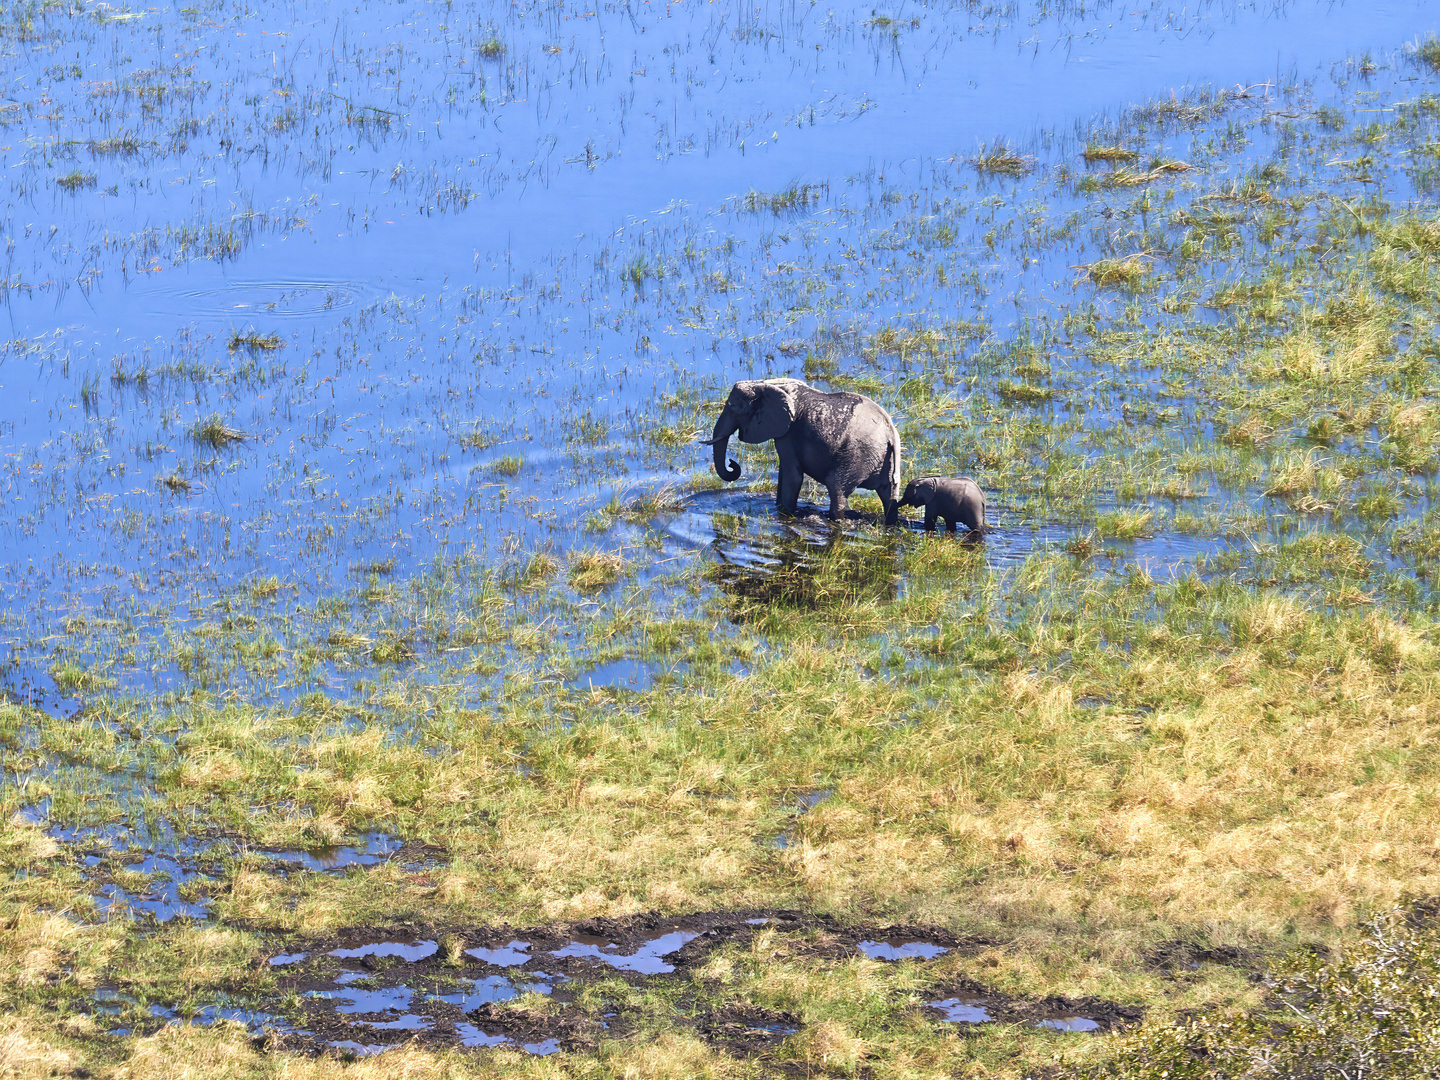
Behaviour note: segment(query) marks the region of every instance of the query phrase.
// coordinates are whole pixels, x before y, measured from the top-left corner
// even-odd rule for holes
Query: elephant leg
[[[953,534],[957,532],[958,520],[947,516],[946,521],[948,531]]]
[[[927,505],[924,526],[926,532],[933,532],[936,526],[938,515],[936,511]]]
[[[779,454],[779,469],[777,481],[777,508],[781,514],[794,515],[797,510],[799,493],[803,482],[803,473],[794,451],[788,445],[783,446],[777,441],[777,450]]]
[[[830,510],[829,515],[832,520],[841,520],[845,518],[848,508],[848,500],[843,486],[837,482],[832,480],[827,486],[830,498]]]
[[[898,497],[892,486],[887,483],[876,489],[876,494],[880,499],[884,508],[884,523],[886,527],[895,527],[898,523],[898,512],[899,508]]]

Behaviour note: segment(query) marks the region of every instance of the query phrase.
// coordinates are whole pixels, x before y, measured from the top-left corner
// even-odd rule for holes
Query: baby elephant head
[[[935,491],[935,478],[929,477],[912,480],[907,484],[903,496],[898,503],[898,507],[920,507],[927,506],[933,498]]]
[[[748,443],[758,443],[782,437],[788,432],[795,417],[795,391],[804,384],[792,379],[756,380],[735,383],[726,403],[715,424],[711,441],[715,473],[723,480],[734,481],[742,475],[738,463],[732,459],[725,464],[729,438],[738,431],[741,441]]]

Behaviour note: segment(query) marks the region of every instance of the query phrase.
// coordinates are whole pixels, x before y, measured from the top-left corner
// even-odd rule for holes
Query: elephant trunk
[[[732,482],[740,478],[741,472],[739,464],[730,458],[727,468],[726,459],[729,439],[738,429],[738,421],[727,404],[717,419],[710,442],[712,446],[714,471],[723,481]]]

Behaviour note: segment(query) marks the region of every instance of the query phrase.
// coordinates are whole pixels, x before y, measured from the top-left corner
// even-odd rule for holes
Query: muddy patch
[[[800,1031],[803,1022],[795,1014],[754,1006],[733,1004],[702,1016],[696,1026],[696,1031],[709,1042],[738,1057],[756,1056],[771,1051],[786,1039]]]
[[[1178,939],[1161,942],[1145,955],[1145,964],[1148,969],[1177,975],[1198,970],[1205,964],[1215,964],[1233,967],[1256,969],[1257,976],[1261,958],[1254,950],[1228,945],[1211,945]]]
[[[280,1038],[293,1048],[356,1055],[371,1054],[406,1041],[475,1048],[506,1047],[540,1055],[590,1046],[607,1029],[613,1034],[630,1026],[624,1012],[591,1015],[577,1003],[583,985],[617,977],[635,983],[677,977],[705,963],[715,950],[728,945],[746,946],[759,933],[777,933],[791,954],[841,963],[874,946],[890,951],[884,960],[920,962],[953,950],[976,951],[993,943],[963,938],[935,927],[845,926],[825,916],[774,909],[702,913],[670,918],[654,914],[533,927],[446,928],[429,926],[350,929],[326,940],[286,940],[263,962],[275,972],[281,994],[299,1005],[291,1030]],[[692,1025],[701,1036],[735,1054],[754,1055],[775,1047],[801,1029],[799,1017],[758,1007],[736,1004],[695,1015]]]
[[[1143,1009],[1094,997],[1076,998],[1055,997],[1039,998],[1012,997],[992,990],[978,983],[961,981],[937,987],[928,992],[920,1011],[937,1022],[956,1025],[963,1030],[994,1023],[1015,1024],[1067,1033],[1099,1033],[1117,1030],[1137,1022],[1143,1017]]]

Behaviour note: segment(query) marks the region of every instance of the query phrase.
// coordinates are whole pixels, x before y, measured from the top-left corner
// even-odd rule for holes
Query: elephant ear
[[[756,402],[744,441],[755,443],[781,438],[787,433],[795,418],[793,392],[790,388],[771,382],[753,383],[756,393]]]

